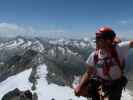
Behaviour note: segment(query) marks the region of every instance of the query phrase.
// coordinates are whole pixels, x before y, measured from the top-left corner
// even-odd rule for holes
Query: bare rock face
[[[2,100],[38,100],[37,97],[38,96],[34,93],[33,95],[31,91],[29,91],[31,90],[21,91],[17,88],[9,92],[3,96]]]

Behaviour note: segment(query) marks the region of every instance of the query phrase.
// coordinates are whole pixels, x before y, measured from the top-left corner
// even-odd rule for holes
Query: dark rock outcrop
[[[34,93],[33,95],[32,92],[30,90],[22,91],[21,91],[17,88],[9,92],[3,96],[2,100],[38,100],[37,95]]]
[[[1,65],[0,66],[0,82],[4,80],[10,76],[11,76],[18,73],[23,71],[27,69],[32,67],[33,66],[35,65],[30,63],[32,63],[32,59],[34,59],[34,58],[37,54],[37,52],[32,50],[27,50],[22,52],[24,53],[20,55],[15,54],[14,56],[8,58],[5,62],[5,64]]]

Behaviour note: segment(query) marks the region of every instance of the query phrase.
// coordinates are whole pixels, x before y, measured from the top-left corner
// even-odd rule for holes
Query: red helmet
[[[101,38],[106,39],[106,38],[110,39],[115,38],[116,34],[115,33],[111,28],[107,27],[103,27],[99,29],[96,33],[96,38]]]

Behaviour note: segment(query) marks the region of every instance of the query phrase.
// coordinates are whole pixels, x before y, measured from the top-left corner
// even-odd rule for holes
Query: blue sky
[[[40,36],[61,37],[77,37],[75,38],[89,37],[94,36],[95,30],[102,26],[109,26],[111,27],[121,36],[131,37],[133,28],[133,1],[131,0],[0,0],[0,35],[2,36],[9,35],[7,36],[24,35]]]

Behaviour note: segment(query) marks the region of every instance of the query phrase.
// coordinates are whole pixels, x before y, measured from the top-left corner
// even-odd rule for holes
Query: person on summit
[[[121,41],[120,39],[116,38],[116,33],[109,27],[103,27],[97,30],[95,34],[96,36],[96,49],[91,53],[86,62],[87,64],[87,69],[83,76],[82,77],[79,84],[74,90],[76,96],[84,96],[84,94],[87,98],[87,96],[91,94],[91,96],[92,100],[120,100],[123,88],[125,87],[127,83],[127,79],[124,75],[125,60],[127,56],[129,47],[130,48],[133,48],[133,40],[125,41]],[[87,90],[88,94],[86,95],[85,95],[85,88],[84,88],[86,84],[90,84],[91,82],[91,89],[88,92],[88,89]],[[86,87],[87,88],[90,88],[90,87]],[[90,91],[92,92],[90,93],[89,93]]]

